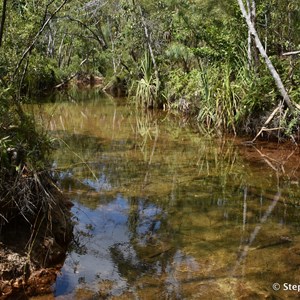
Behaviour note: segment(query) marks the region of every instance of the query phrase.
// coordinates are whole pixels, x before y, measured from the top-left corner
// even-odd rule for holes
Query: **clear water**
[[[71,92],[55,103],[45,103],[40,106],[40,120],[60,145],[53,155],[53,164],[59,174],[61,187],[74,203],[72,210],[75,224],[74,241],[54,288],[54,296],[58,299],[267,299],[293,299],[298,296],[297,291],[283,290],[283,283],[300,284],[300,231],[299,150],[282,149],[277,145],[254,147],[243,146],[240,141],[201,136],[197,131],[172,114],[140,111],[125,104],[126,100],[116,100],[104,97],[97,90],[89,91]],[[279,283],[282,287],[280,291],[273,291],[272,283]]]

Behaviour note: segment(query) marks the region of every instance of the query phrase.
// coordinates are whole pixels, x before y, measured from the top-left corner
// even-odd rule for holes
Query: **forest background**
[[[90,1],[68,0],[28,0],[12,1],[2,0],[0,14],[0,143],[1,189],[5,190],[5,177],[23,169],[42,169],[51,145],[50,137],[38,131],[32,118],[23,111],[22,104],[31,100],[36,94],[45,93],[77,76],[100,76],[105,78],[106,90],[128,95],[139,107],[161,108],[191,116],[205,133],[254,135],[266,131],[278,139],[291,140],[296,143],[299,139],[300,69],[300,4],[298,0],[230,0],[224,1],[202,0],[166,0],[160,1],[126,0],[94,0]],[[277,74],[271,73],[270,64]],[[261,44],[259,50],[258,39]]]

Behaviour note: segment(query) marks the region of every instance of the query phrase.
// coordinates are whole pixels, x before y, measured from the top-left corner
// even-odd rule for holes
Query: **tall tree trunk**
[[[6,16],[7,0],[3,0],[2,9],[2,13],[0,27],[0,47],[2,46],[2,42],[4,30],[4,27]]]
[[[257,70],[259,66],[259,53],[257,47],[255,47],[255,40],[253,36],[251,34],[252,41],[252,45],[253,45],[252,49],[253,51],[254,65]],[[252,23],[254,28],[255,28],[256,24],[256,4],[255,0],[251,0],[250,7],[250,19]]]
[[[265,42],[264,40],[265,45],[264,48],[267,53],[268,39],[268,17],[266,12],[265,14],[265,26],[264,24],[265,28]]]
[[[242,0],[237,0],[241,11],[243,16],[245,19],[249,29],[251,33],[254,37],[256,46],[258,49],[261,55],[264,59],[267,66],[274,80],[279,91],[282,96],[284,101],[288,107],[292,110],[294,110],[294,107],[286,90],[277,71],[276,70],[268,56],[260,40],[256,30],[251,20],[249,15],[246,10],[244,4]]]
[[[250,70],[252,66],[252,40],[251,33],[248,27],[248,33],[247,44],[247,48],[248,64],[248,69]],[[246,0],[246,2],[248,14],[250,14],[251,8],[250,4],[250,0]],[[251,19],[251,16],[250,17]]]
[[[255,40],[252,34],[250,29],[248,27],[248,37],[247,41],[248,47],[247,51],[248,57],[248,66],[250,70],[253,67],[257,70],[259,66],[259,56],[257,48],[255,46]],[[256,5],[255,0],[246,0],[247,10],[248,16],[250,19],[252,23],[254,28],[255,28],[256,18]]]
[[[107,18],[108,27],[110,40],[111,45],[112,57],[113,70],[113,74],[116,75],[117,71],[116,61],[115,52],[115,46],[113,37],[111,28],[110,19],[111,18]]]
[[[58,67],[61,68],[62,66],[63,57],[62,56],[62,50],[64,42],[65,36],[66,38],[66,33],[64,33],[62,37],[60,45],[58,51]]]
[[[148,47],[149,51],[153,66],[156,78],[158,81],[158,82],[160,81],[159,78],[158,70],[155,57],[154,54],[152,46],[151,37],[149,33],[145,18],[144,19],[144,14],[141,6],[139,4],[138,6],[141,18],[142,23],[144,28],[144,31]]]

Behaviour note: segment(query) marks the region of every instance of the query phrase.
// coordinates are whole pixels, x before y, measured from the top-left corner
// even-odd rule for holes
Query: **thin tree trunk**
[[[275,81],[277,87],[282,96],[284,101],[288,107],[292,110],[294,110],[294,107],[286,90],[277,71],[276,70],[268,56],[259,38],[256,30],[250,18],[248,13],[246,11],[244,4],[242,0],[237,0],[241,11],[243,16],[245,19],[249,29],[251,33],[254,37],[256,46],[258,49],[261,55],[264,59],[267,66],[272,76]]]
[[[52,28],[51,27],[49,23],[48,43],[47,50],[47,55],[52,58],[54,57],[55,51],[55,38],[56,32],[53,32]]]
[[[250,29],[249,27],[248,30],[247,49],[248,61],[248,65],[249,71],[253,66],[257,71],[257,69],[259,65],[259,57],[257,48],[255,46],[255,41]],[[248,16],[252,23],[255,29],[256,15],[256,5],[255,0],[246,0],[247,10],[247,12]]]
[[[252,23],[254,28],[256,27],[256,4],[255,0],[249,0],[251,1],[250,6],[250,19]],[[259,55],[257,47],[255,47],[255,40],[253,36],[251,34],[252,42],[253,48],[252,46],[253,51],[254,65],[257,70],[259,66]]]
[[[71,58],[73,49],[73,41],[71,41],[71,43],[69,47],[69,49],[67,49],[66,54],[67,58],[66,63],[67,67],[69,67],[71,62]]]
[[[155,93],[156,95],[159,89],[160,81],[158,69],[152,46],[151,36],[149,33],[142,8],[139,4],[138,7],[140,14],[141,19],[144,29],[144,31],[148,47],[149,51],[153,66],[156,83],[155,81]],[[152,98],[150,106],[154,106],[154,101]]]
[[[265,41],[265,45],[264,48],[265,46],[265,50],[267,53],[268,39],[268,17],[266,13],[265,15],[265,39],[264,43]]]
[[[2,13],[0,27],[0,47],[2,46],[2,42],[4,30],[4,26],[6,17],[7,1],[8,0],[3,0],[2,9]]]
[[[156,79],[159,80],[158,71],[156,62],[152,47],[151,43],[151,39],[149,34],[147,26],[142,9],[140,5],[139,4],[139,9],[142,22],[144,28],[145,36],[146,38],[149,51],[153,65],[155,73]]]
[[[113,70],[115,76],[117,72],[117,70],[115,58],[115,52],[114,41],[112,35],[111,29],[110,18],[107,18],[108,27],[110,40],[111,46],[112,56],[112,58]]]
[[[248,69],[250,70],[252,66],[252,49],[251,51],[252,45],[252,40],[251,33],[248,27],[248,33],[247,44],[247,48],[248,64]],[[248,14],[250,14],[251,11],[250,0],[247,0],[246,2]]]
[[[62,64],[62,51],[64,40],[66,36],[66,33],[64,33],[62,37],[60,45],[58,51],[58,67],[61,68]]]
[[[15,77],[22,63],[27,56],[33,48],[39,37],[44,30],[45,28],[56,14],[58,13],[69,0],[64,0],[61,4],[50,16],[43,24],[40,29],[35,36],[29,47],[23,52],[23,54],[16,67],[12,77],[13,78]]]

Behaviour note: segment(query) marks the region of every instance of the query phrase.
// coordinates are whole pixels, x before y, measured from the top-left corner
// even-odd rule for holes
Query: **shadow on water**
[[[236,141],[203,137],[174,117],[163,114],[139,112],[109,99],[94,96],[90,99],[72,102],[46,103],[40,106],[41,120],[58,140],[60,146],[53,155],[53,167],[57,170],[61,187],[74,203],[75,238],[64,266],[54,288],[56,299],[267,299],[278,299],[298,295],[293,291],[273,291],[272,283],[299,283],[300,250],[299,171],[295,163],[284,163],[284,169],[269,166],[277,166],[275,159],[263,154],[263,149],[253,150],[241,148]],[[296,151],[286,162],[300,156]]]

